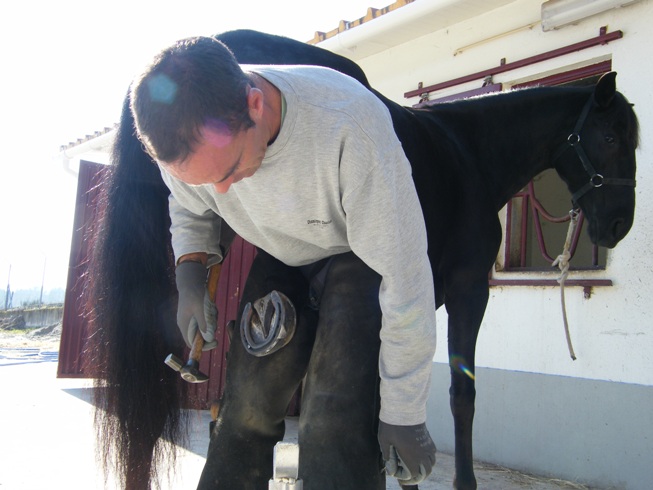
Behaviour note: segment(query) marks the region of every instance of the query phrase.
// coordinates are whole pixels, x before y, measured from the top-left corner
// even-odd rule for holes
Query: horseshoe
[[[264,297],[257,300],[253,303],[246,303],[240,325],[241,340],[247,351],[251,354],[258,357],[266,356],[284,347],[293,337],[296,326],[296,313],[292,302],[282,293],[275,290]]]

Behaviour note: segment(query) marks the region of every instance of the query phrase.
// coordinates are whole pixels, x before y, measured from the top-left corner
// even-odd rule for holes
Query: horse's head
[[[557,171],[565,181],[573,195],[574,206],[582,209],[589,224],[588,232],[593,243],[610,248],[614,247],[629,231],[633,223],[635,204],[635,182],[636,162],[635,153],[638,142],[638,123],[631,105],[622,94],[616,91],[616,73],[610,72],[601,77],[585,105],[573,130],[555,162]]]

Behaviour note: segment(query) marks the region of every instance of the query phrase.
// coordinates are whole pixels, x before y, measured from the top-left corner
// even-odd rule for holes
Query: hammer
[[[184,365],[183,361],[172,353],[167,356],[164,362],[174,370],[180,372],[182,379],[190,383],[202,383],[208,381],[209,377],[199,370],[199,365],[203,347],[205,342],[198,328],[193,341],[187,363]],[[222,263],[214,265],[210,268],[207,283],[207,287],[210,299],[214,302],[221,270]]]

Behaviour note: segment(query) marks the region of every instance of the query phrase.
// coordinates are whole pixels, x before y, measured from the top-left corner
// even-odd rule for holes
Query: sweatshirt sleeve
[[[199,196],[194,188],[174,178],[160,167],[163,179],[171,192],[169,199],[169,212],[171,220],[170,230],[172,238],[172,244],[176,263],[182,255],[198,252],[206,252],[209,256],[207,267],[219,262],[223,259],[220,244],[220,236],[221,218]]]
[[[381,346],[379,363],[381,382],[381,404],[380,419],[387,423],[398,425],[415,425],[425,421],[432,363],[436,341],[434,288],[431,267],[428,259],[426,231],[423,216],[411,175],[410,165],[394,133],[384,135],[385,127],[378,128],[378,132],[367,126],[364,131],[371,139],[359,138],[343,152],[343,158],[372,163],[365,178],[344,193],[342,201],[347,217],[347,232],[352,251],[370,267],[382,276],[379,299],[382,312]]]

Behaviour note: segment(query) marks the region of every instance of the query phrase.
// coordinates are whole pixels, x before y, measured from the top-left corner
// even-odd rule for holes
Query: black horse
[[[378,94],[391,113],[397,135],[412,166],[414,179],[425,218],[438,307],[445,304],[448,314],[448,345],[451,362],[450,402],[455,424],[456,488],[476,489],[472,460],[472,427],[475,397],[474,377],[475,345],[488,298],[488,274],[497,255],[502,235],[497,213],[511,197],[540,172],[553,167],[563,179],[588,220],[591,240],[600,246],[613,247],[628,233],[633,221],[635,202],[635,152],[638,141],[638,124],[630,103],[615,89],[615,73],[609,73],[591,88],[539,88],[416,109],[403,107]],[[129,100],[125,102],[116,142],[88,284],[94,365],[102,389],[97,389],[97,425],[106,462],[115,464],[126,488],[146,488],[156,473],[156,462],[169,453],[161,438],[176,441],[184,431],[179,408],[186,388],[177,375],[161,363],[167,353],[180,349],[181,343],[175,323],[176,296],[167,211],[167,191],[154,164],[144,152],[135,135]],[[365,75],[355,63],[330,52],[289,39],[248,31],[236,31],[216,36],[229,46],[241,63],[324,65],[348,74],[370,88]],[[250,462],[248,473],[240,473],[240,480],[224,488],[264,488],[272,472],[271,447],[279,436],[278,426],[273,437],[265,441],[262,461]],[[274,402],[284,408],[303,373],[298,371],[286,387],[280,380],[280,399]],[[220,475],[223,471],[209,455],[204,474]],[[281,269],[290,290],[297,281],[291,268]],[[238,398],[238,390],[228,382],[225,396]],[[315,355],[307,342],[305,356]],[[231,355],[230,364],[239,361]]]

